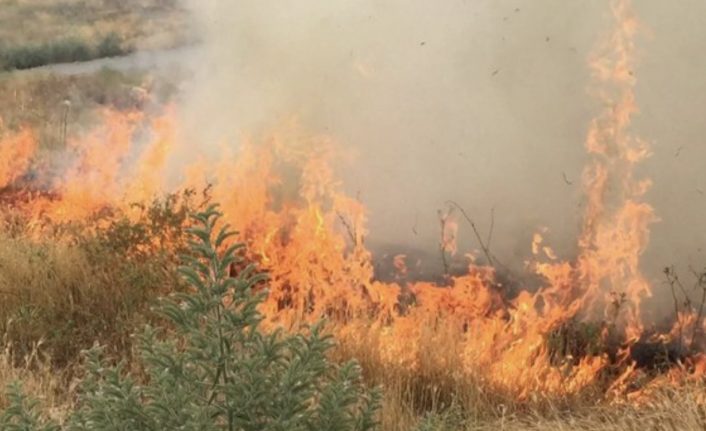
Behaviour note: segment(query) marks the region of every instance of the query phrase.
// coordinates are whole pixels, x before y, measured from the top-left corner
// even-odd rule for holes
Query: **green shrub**
[[[244,263],[238,253],[244,244],[233,244],[219,256],[218,251],[233,234],[225,227],[215,232],[220,215],[213,206],[195,216],[197,227],[190,229],[190,255],[183,258],[187,265],[179,270],[193,290],[189,293],[177,293],[159,303],[158,311],[172,323],[172,330],[147,327],[139,337],[142,366],[148,378],[139,380],[126,371],[125,361],[113,367],[102,358],[101,348],[95,347],[87,353],[87,372],[76,409],[61,428],[40,419],[34,402],[24,399],[17,387],[10,387],[10,405],[0,416],[1,429],[30,431],[45,430],[227,430],[258,431],[371,430],[377,428],[376,414],[379,407],[380,392],[365,390],[357,363],[350,362],[338,367],[329,362],[327,354],[332,345],[330,337],[322,334],[320,325],[308,329],[307,334],[288,335],[278,332],[266,334],[259,328],[263,318],[256,308],[266,293],[253,288],[266,279],[266,274],[257,274],[251,264],[234,278],[227,276],[230,266]]]
[[[10,406],[5,410],[0,420],[0,429],[7,431],[60,431],[59,426],[49,421],[43,421],[37,410],[38,400],[30,400],[27,396],[23,394],[18,383],[11,383],[8,388],[8,392],[7,396],[10,402]]]
[[[123,48],[123,43],[122,38],[115,33],[110,33],[101,40],[97,47],[97,53],[98,57],[103,58],[119,56],[127,54],[130,50]]]
[[[124,47],[122,39],[116,33],[110,33],[97,43],[71,38],[62,39],[37,45],[25,45],[17,47],[0,47],[0,70],[20,70],[34,68],[52,64],[87,61],[95,59],[125,55],[132,51],[129,47]]]
[[[24,69],[38,67],[50,64],[82,61],[86,61],[95,58],[95,54],[89,45],[85,42],[73,38],[69,38],[39,45],[30,45],[13,48],[9,48],[3,49],[0,53],[0,63],[3,70]]]

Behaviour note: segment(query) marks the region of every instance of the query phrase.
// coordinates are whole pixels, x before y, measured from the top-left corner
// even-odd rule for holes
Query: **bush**
[[[332,345],[330,337],[322,334],[320,325],[309,328],[308,333],[291,336],[278,332],[266,334],[260,329],[262,317],[257,308],[265,292],[256,293],[252,287],[266,279],[266,275],[255,273],[253,266],[248,266],[234,278],[227,277],[230,266],[244,263],[238,253],[244,244],[231,245],[220,257],[218,251],[234,233],[227,232],[227,226],[215,232],[220,215],[213,206],[194,217],[198,226],[187,231],[195,238],[190,243],[190,255],[183,258],[188,265],[179,269],[193,290],[189,293],[177,293],[159,303],[158,311],[171,322],[173,330],[148,328],[139,336],[142,367],[147,375],[143,385],[126,370],[124,361],[112,368],[102,357],[101,348],[95,347],[87,353],[87,371],[77,408],[62,426],[40,419],[35,401],[27,400],[16,385],[10,387],[10,405],[0,416],[0,427],[4,430],[38,431],[43,430],[254,430],[372,430],[378,427],[375,416],[379,406],[380,394],[379,390],[367,391],[362,383],[360,369],[354,361],[338,367],[328,361],[327,354]]]
[[[133,51],[128,47],[124,47],[122,39],[116,33],[110,33],[97,43],[71,38],[62,39],[37,45],[28,45],[16,47],[6,47],[0,48],[0,70],[20,70],[34,68],[52,64],[78,62],[101,58],[125,55]]]
[[[31,46],[23,46],[15,48],[6,48],[0,52],[0,64],[4,70],[11,70],[16,69],[20,70],[38,67],[50,64],[82,61],[86,61],[95,58],[95,54],[89,45],[85,42],[74,39],[64,39],[53,42]]]
[[[130,51],[122,47],[123,42],[121,38],[115,33],[110,33],[102,39],[98,45],[97,50],[98,57],[102,58],[119,56],[127,54]]]
[[[148,311],[148,306],[157,297],[173,291],[183,290],[184,284],[174,269],[179,265],[178,255],[186,251],[184,226],[192,209],[201,207],[201,203],[192,201],[193,192],[176,193],[132,208],[133,219],[121,212],[97,214],[95,219],[76,224],[54,225],[58,239],[48,235],[41,243],[28,240],[22,228],[23,217],[12,223],[5,233],[0,226],[0,267],[2,271],[0,290],[3,294],[0,303],[0,332],[11,346],[17,361],[32,351],[37,344],[41,344],[43,353],[48,353],[54,366],[63,366],[76,362],[81,351],[90,347],[97,338],[107,345],[108,354],[123,354],[132,350],[134,338],[129,337],[141,323],[155,321],[155,316]]]

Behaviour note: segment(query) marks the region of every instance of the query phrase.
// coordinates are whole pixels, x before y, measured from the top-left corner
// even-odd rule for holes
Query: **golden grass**
[[[192,37],[186,30],[188,26],[188,14],[178,6],[178,0],[3,0],[0,9],[0,47],[20,47],[30,45],[34,46],[60,39],[69,39],[74,38],[81,41],[95,42],[112,33],[121,37],[125,45],[140,49],[153,49],[168,48],[180,45]]]
[[[0,299],[0,330],[12,344],[14,353],[21,357],[30,354],[33,347],[40,343],[54,354],[54,358],[60,365],[74,362],[79,352],[101,338],[117,345],[125,345],[127,335],[124,330],[108,327],[129,321],[131,309],[143,303],[130,288],[129,283],[108,267],[99,269],[89,259],[87,252],[60,242],[46,241],[40,244],[34,244],[29,241],[11,238],[4,235],[0,238]]]
[[[42,411],[44,415],[58,421],[62,420],[72,408],[77,387],[76,380],[72,380],[69,368],[60,370],[53,367],[50,360],[38,353],[40,345],[35,345],[33,349],[18,362],[16,356],[12,350],[12,346],[4,336],[4,342],[0,351],[0,398],[0,411],[6,406],[5,387],[12,382],[20,382],[24,393],[33,398],[40,400],[42,407]]]

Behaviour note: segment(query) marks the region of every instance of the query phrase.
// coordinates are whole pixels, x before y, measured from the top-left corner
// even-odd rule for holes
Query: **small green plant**
[[[10,405],[3,413],[0,419],[0,429],[7,431],[60,431],[59,426],[52,421],[43,421],[38,411],[38,400],[30,400],[27,396],[23,394],[18,383],[11,383],[8,388],[7,398],[9,399]]]
[[[10,405],[0,416],[2,430],[186,430],[293,431],[300,430],[363,431],[377,429],[376,417],[381,397],[379,390],[367,390],[362,381],[360,367],[352,361],[340,366],[333,365],[326,356],[333,343],[318,324],[304,333],[290,336],[279,331],[266,333],[260,329],[263,318],[257,308],[266,293],[261,287],[267,275],[257,273],[251,264],[235,277],[227,277],[232,264],[242,268],[243,258],[238,252],[245,246],[239,243],[230,245],[222,254],[218,253],[234,234],[225,228],[215,229],[220,217],[215,205],[194,216],[196,225],[187,232],[194,238],[189,242],[191,253],[183,258],[187,264],[179,270],[193,290],[187,293],[176,293],[158,303],[157,309],[171,324],[170,329],[149,327],[139,336],[140,364],[146,377],[139,378],[128,372],[125,361],[111,367],[102,356],[102,348],[95,347],[87,352],[87,373],[76,409],[61,427],[41,420],[35,401],[27,400],[16,385],[10,388]]]

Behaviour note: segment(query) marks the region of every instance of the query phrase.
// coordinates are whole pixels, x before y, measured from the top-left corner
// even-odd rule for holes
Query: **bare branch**
[[[358,246],[357,233],[355,226],[348,222],[342,213],[338,212],[337,211],[337,215],[340,220],[346,229],[348,234],[352,241],[354,245],[354,246]]]
[[[413,233],[416,235],[418,235],[417,228],[419,214],[418,210],[416,211],[415,212],[415,219],[414,224],[412,228]]]
[[[440,250],[441,258],[444,270],[444,277],[447,278],[449,277],[449,265],[446,257],[447,245],[445,236],[446,232],[446,226],[447,222],[453,211],[453,207],[444,215],[441,210],[438,210],[438,214],[440,222],[441,227],[440,236]]]
[[[680,318],[679,311],[679,305],[675,287],[678,283],[678,279],[676,275],[674,267],[668,267],[664,269],[664,273],[667,279],[671,291],[674,304],[675,312],[675,316],[679,330],[678,351],[681,352],[682,343],[683,337],[683,326]]]
[[[699,273],[692,269],[692,272],[696,278],[696,283],[695,288],[700,288],[702,292],[701,302],[699,308],[698,314],[694,326],[691,342],[689,347],[690,351],[693,351],[694,345],[696,338],[697,329],[699,328],[699,323],[703,316],[704,307],[706,303],[706,271]]]
[[[459,204],[454,201],[448,201],[449,204],[456,208],[460,211],[471,226],[474,233],[484,253],[486,258],[491,266],[495,267],[493,259],[489,249],[483,241],[473,221]]]
[[[494,208],[491,207],[491,218],[490,227],[488,235],[486,242],[486,246],[490,251],[490,246],[492,239],[492,234],[493,236],[495,222],[494,215]]]

